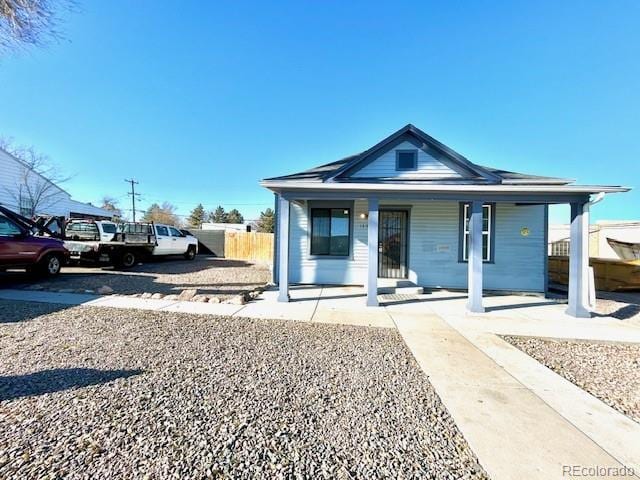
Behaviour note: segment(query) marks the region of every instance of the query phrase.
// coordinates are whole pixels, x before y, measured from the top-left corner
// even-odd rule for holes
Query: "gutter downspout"
[[[605,192],[599,192],[595,197],[594,199],[589,201],[587,205],[592,206],[602,201],[604,198],[606,194]]]

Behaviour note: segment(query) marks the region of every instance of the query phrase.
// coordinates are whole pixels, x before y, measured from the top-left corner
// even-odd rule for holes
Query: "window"
[[[561,240],[551,244],[551,256],[570,256],[570,242],[567,240]]]
[[[157,235],[160,236],[169,236],[169,233],[167,227],[161,226],[156,226]]]
[[[34,214],[33,209],[33,204],[30,198],[22,196],[20,198],[20,214],[25,217],[31,218]]]
[[[482,253],[483,261],[488,262],[493,261],[492,254],[492,248],[494,221],[493,223],[494,204],[483,204],[482,225]],[[469,241],[470,204],[463,204],[462,209],[461,224],[462,236],[462,261],[468,261]]]
[[[21,234],[22,232],[19,227],[7,218],[3,216],[0,216],[0,236],[13,236]]]
[[[114,234],[117,232],[116,225],[111,223],[102,223],[102,230],[106,233],[110,234]]]
[[[346,208],[311,208],[311,246],[310,251],[312,255],[339,256],[349,256],[350,234],[350,209]]]
[[[396,150],[396,170],[417,170],[417,150]]]
[[[169,227],[169,229],[171,233],[172,236],[177,237],[181,237],[183,236],[182,233],[175,228],[171,227]]]

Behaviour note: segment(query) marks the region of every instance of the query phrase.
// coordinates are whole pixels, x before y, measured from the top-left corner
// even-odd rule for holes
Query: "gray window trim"
[[[417,171],[418,155],[418,149],[395,149],[396,161],[396,171]],[[400,153],[412,153],[414,161],[414,166],[411,168],[400,168],[399,163],[399,159]]]
[[[490,233],[489,250],[489,260],[483,260],[484,264],[495,264],[495,247],[496,227],[495,229],[496,221],[496,203],[490,202],[484,202],[482,206],[490,206],[491,210],[491,215],[489,229]],[[466,263],[469,261],[464,259],[464,209],[465,205],[470,205],[470,202],[459,202],[459,209],[458,234],[459,239],[458,244],[458,263]]]
[[[308,201],[306,211],[308,224],[307,233],[307,259],[318,260],[353,259],[354,225],[354,201]],[[349,239],[348,246],[349,250],[347,255],[330,255],[332,254],[320,255],[311,253],[312,225],[311,209],[345,209],[349,210]]]

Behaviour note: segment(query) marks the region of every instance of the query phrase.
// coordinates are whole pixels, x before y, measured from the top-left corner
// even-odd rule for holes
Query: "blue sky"
[[[524,172],[573,178],[585,184],[622,184],[636,188],[632,193],[609,196],[592,211],[595,219],[640,219],[640,1],[492,2],[416,2],[330,1],[234,2],[80,1],[78,12],[65,15],[67,40],[44,49],[16,53],[0,59],[0,134],[34,146],[49,154],[73,178],[66,186],[76,199],[97,202],[105,193],[120,198],[121,206],[128,208],[124,178],[136,177],[143,207],[154,201],[171,201],[184,215],[200,201],[209,209],[220,203],[228,209],[237,208],[251,219],[274,202],[270,193],[258,186],[259,179],[304,169],[363,150],[407,123],[412,123],[477,163]],[[550,220],[563,223],[569,217],[566,209],[556,208]]]

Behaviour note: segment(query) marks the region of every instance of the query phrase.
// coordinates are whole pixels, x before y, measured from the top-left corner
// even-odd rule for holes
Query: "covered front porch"
[[[340,192],[340,195],[298,191],[278,193],[277,198],[277,237],[274,279],[278,286],[277,301],[283,303],[293,299],[291,285],[325,283],[349,285],[359,293],[351,298],[355,301],[373,308],[380,305],[379,287],[387,285],[381,278],[381,256],[385,254],[381,244],[382,218],[386,211],[408,211],[413,218],[407,221],[405,264],[398,267],[391,276],[404,279],[417,286],[427,287],[430,297],[406,299],[419,308],[434,297],[435,287],[455,288],[457,304],[463,303],[465,312],[482,313],[495,306],[488,299],[513,300],[516,310],[519,302],[516,296],[488,296],[486,291],[535,292],[540,294],[536,301],[541,302],[546,292],[547,265],[547,208],[549,204],[566,203],[571,205],[571,248],[569,298],[565,313],[574,317],[590,317],[588,258],[589,195],[583,193],[555,195],[528,194],[506,195],[468,193],[464,195],[440,194],[419,195],[407,193],[365,194],[358,192]],[[328,207],[332,205],[349,210],[350,247],[344,263],[321,258],[313,254],[309,244],[312,206]],[[498,262],[491,256],[493,248],[499,248]],[[498,226],[489,230],[487,224],[495,221],[496,211]],[[459,233],[458,225],[461,218],[465,219]],[[515,268],[515,264],[528,266],[532,268]],[[509,255],[517,257],[517,261],[509,261]]]

